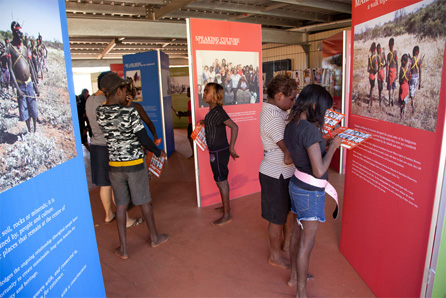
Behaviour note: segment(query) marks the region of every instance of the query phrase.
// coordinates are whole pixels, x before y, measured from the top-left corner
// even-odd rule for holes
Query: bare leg
[[[375,88],[371,87],[370,89],[369,98],[369,107],[373,106],[372,105],[373,97],[372,98],[373,94],[373,89]]]
[[[115,254],[116,254],[122,259],[127,259],[128,257],[126,241],[126,211],[128,206],[126,205],[119,205],[121,206],[117,206],[116,216],[117,220],[117,224],[118,232],[120,243],[120,247],[115,250]]]
[[[223,181],[216,182],[217,186],[218,187],[220,192],[223,205],[223,216],[217,220],[213,222],[213,224],[219,226],[223,225],[232,221],[231,215],[230,214],[229,193],[229,185],[227,180]]]
[[[382,96],[382,88],[378,88],[379,94],[379,105],[381,108]]]
[[[105,222],[109,222],[114,219],[115,215],[112,210],[112,187],[110,186],[103,186],[101,187],[100,188],[100,198],[104,208],[106,214],[105,217]]]
[[[284,252],[288,252],[289,250],[290,244],[290,240],[292,232],[294,219],[294,214],[291,212],[289,212],[287,216],[287,220],[283,230],[284,238],[282,245],[282,249]]]
[[[194,156],[194,155],[193,140],[190,138],[188,138],[190,145],[192,154],[191,155],[189,158],[193,158]]]
[[[270,245],[270,255],[268,259],[268,262],[270,265],[286,269],[290,267],[290,264],[288,260],[282,256],[281,251],[281,244],[283,225],[278,225],[271,223],[269,223],[268,231],[269,235]]]
[[[25,121],[26,123],[26,125],[29,132],[31,132],[30,121],[32,120],[29,118]]]
[[[297,259],[297,290],[296,297],[303,298],[307,298],[306,289],[306,285],[308,272],[308,268],[310,255],[314,245],[315,238],[319,223],[318,221],[302,221],[303,229],[300,236],[299,243],[299,249]]]
[[[291,271],[290,278],[288,282],[289,287],[290,286],[296,286],[297,284],[297,259],[298,247],[300,240],[301,228],[297,222],[297,218],[295,214],[293,214],[293,225],[292,232],[290,240],[290,246],[289,251],[290,255]]]
[[[165,234],[158,234],[156,227],[153,211],[152,205],[151,203],[147,203],[140,206],[143,215],[150,233],[151,246],[156,247],[162,244],[168,240],[169,236]]]

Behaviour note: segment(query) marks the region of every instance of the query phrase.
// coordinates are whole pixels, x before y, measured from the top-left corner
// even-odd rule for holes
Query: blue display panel
[[[140,104],[154,124],[158,137],[163,139],[159,147],[165,150],[168,156],[175,150],[173,138],[173,122],[171,110],[171,103],[170,88],[168,56],[160,51],[160,60],[157,51],[146,52],[123,56],[124,74],[125,78],[132,78],[133,83],[137,90],[136,100],[133,101]],[[146,127],[149,136],[153,137],[148,128]]]
[[[17,59],[27,59],[26,64],[29,68],[13,69],[18,79],[25,74],[35,76],[28,87],[36,93],[38,115],[30,113],[30,130],[19,108],[22,104],[10,86],[1,89],[0,94],[3,104],[0,110],[0,172],[1,176],[0,193],[0,297],[105,297],[105,293],[95,236],[85,172],[73,84],[67,27],[65,5],[63,0],[32,1],[28,0],[17,2],[0,0],[0,32],[10,36],[0,36],[0,41],[7,37],[13,43],[9,51],[21,50],[24,54],[27,47],[32,55],[32,43],[36,44],[40,37],[46,49],[44,59],[31,62],[25,54]],[[14,37],[19,31],[23,34],[20,45]],[[18,57],[13,54],[11,58],[13,66]],[[11,21],[15,21],[21,25],[11,27]]]

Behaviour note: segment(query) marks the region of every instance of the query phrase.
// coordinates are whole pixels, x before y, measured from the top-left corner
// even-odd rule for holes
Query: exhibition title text
[[[355,0],[355,7],[362,6],[360,5],[367,4],[367,9],[369,9],[377,6],[381,4],[385,4],[388,0]]]
[[[241,40],[238,38],[224,37],[206,36],[195,36],[195,41],[199,44],[221,45],[232,45],[237,46]]]

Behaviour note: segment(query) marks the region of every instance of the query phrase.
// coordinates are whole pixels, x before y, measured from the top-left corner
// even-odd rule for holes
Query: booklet
[[[152,152],[149,151],[146,157],[147,169],[152,173],[159,178],[165,161],[165,157],[159,157],[155,156]]]
[[[328,109],[325,116],[325,122],[323,132],[324,133],[323,138],[327,140],[332,138],[337,135],[342,138],[341,146],[346,148],[351,149],[355,147],[364,141],[372,136],[372,135],[353,129],[345,127],[341,127],[335,128],[341,121],[345,116],[344,114],[338,112],[331,109]]]
[[[207,145],[205,135],[205,129],[203,125],[202,125],[198,122],[195,127],[194,131],[192,132],[191,137],[196,143],[199,148],[204,151],[207,149]]]
[[[342,141],[341,146],[347,148],[347,149],[351,149],[373,136],[371,134],[365,133],[358,130],[353,129],[345,127],[340,127],[330,132],[329,132],[322,137],[327,140],[328,139],[332,138],[337,135],[342,138]]]
[[[334,129],[341,121],[345,116],[344,114],[338,112],[331,109],[328,109],[325,115],[325,120],[323,133],[325,134]]]

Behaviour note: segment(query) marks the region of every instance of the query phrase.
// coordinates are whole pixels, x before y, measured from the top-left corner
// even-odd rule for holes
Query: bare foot
[[[297,277],[290,277],[290,278],[287,284],[289,285],[287,286],[293,287],[297,285]],[[307,281],[313,280],[314,279],[314,275],[313,275],[309,273],[307,275]]]
[[[112,213],[110,218],[106,218],[105,221],[106,224],[108,224],[115,220],[116,216],[116,213]]]
[[[128,257],[127,253],[122,252],[120,247],[116,248],[114,252],[116,256],[118,256],[120,259],[124,260],[128,259]]]
[[[278,259],[274,259],[274,261],[270,256],[268,259],[268,263],[273,266],[281,268],[286,269],[290,268],[290,261],[283,257],[279,257]]]
[[[160,236],[159,234],[156,241],[152,241],[150,245],[153,248],[157,247],[163,244],[169,240],[169,236],[166,234],[161,234]]]
[[[289,240],[288,240],[284,242],[283,243],[281,249],[282,251],[288,253],[290,244]]]
[[[224,225],[228,223],[232,222],[232,218],[230,216],[228,217],[223,216],[223,217],[213,222],[213,225],[220,226]]]
[[[223,212],[223,207],[221,206],[222,207],[217,207],[213,209],[217,211]]]

